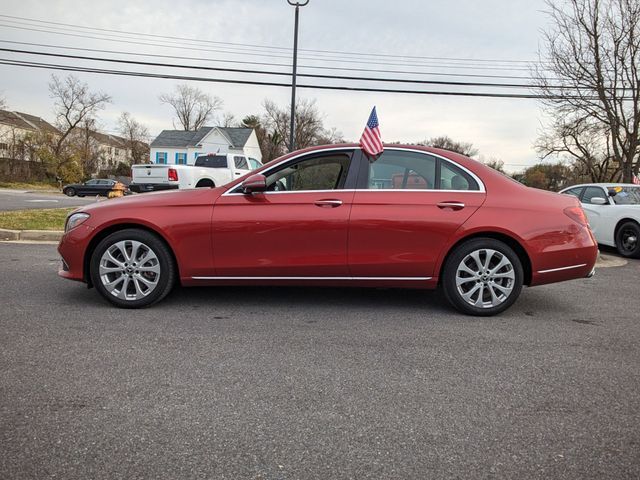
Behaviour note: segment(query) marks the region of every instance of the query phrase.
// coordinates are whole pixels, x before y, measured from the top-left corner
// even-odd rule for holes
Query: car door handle
[[[329,208],[333,208],[341,206],[343,202],[341,200],[337,199],[325,199],[323,200],[318,200],[314,202],[316,206],[320,207]]]
[[[460,210],[464,208],[465,204],[461,202],[448,201],[442,202],[441,202],[436,205],[441,209],[450,208],[453,210]]]
[[[239,172],[235,172],[235,175],[240,175],[243,173]]]

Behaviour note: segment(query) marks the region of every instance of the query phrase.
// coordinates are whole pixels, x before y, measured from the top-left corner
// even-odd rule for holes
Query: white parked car
[[[207,187],[215,187],[223,185],[262,166],[258,160],[241,155],[233,154],[210,154],[197,157],[194,165],[143,164],[132,166],[132,180],[129,186],[130,190],[137,193],[173,189],[185,189]]]
[[[573,186],[560,191],[562,193],[576,196],[581,202],[597,241],[600,244],[616,247],[619,253],[626,257],[640,258],[640,186],[631,184],[602,183],[600,184],[586,184]]]

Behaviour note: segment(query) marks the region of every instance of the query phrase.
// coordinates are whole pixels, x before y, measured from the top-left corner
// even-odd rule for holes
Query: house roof
[[[8,125],[20,129],[34,131],[47,131],[53,133],[60,133],[55,127],[39,117],[24,113],[14,111],[0,110],[0,124]]]
[[[95,139],[98,143],[119,148],[125,148],[127,140],[121,137],[115,135],[105,134],[95,131],[91,131],[91,137]]]
[[[202,127],[196,131],[170,130],[163,130],[151,143],[150,147],[175,147],[179,148],[194,147],[198,145],[213,129],[218,129],[225,137],[229,142],[232,147],[239,148],[244,147],[253,130],[252,128],[214,127]]]

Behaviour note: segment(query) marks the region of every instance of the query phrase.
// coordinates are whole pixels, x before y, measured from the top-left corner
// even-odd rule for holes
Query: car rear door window
[[[422,190],[433,189],[435,185],[436,158],[432,156],[418,153],[395,150],[385,150],[380,157],[369,165],[368,189],[375,189],[410,190],[417,189]]]
[[[445,160],[440,160],[440,177],[439,188],[443,190],[470,191],[475,191],[479,190],[479,185],[469,174],[459,167]]]
[[[583,187],[576,187],[563,192],[565,194],[574,196],[578,198],[580,198],[581,195],[583,190]]]

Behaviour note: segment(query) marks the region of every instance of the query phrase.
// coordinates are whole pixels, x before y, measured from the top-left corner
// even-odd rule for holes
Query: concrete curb
[[[61,238],[64,232],[60,231],[34,230],[16,230],[0,229],[0,240],[11,241],[25,240],[30,241],[53,241],[58,242]]]
[[[596,264],[596,268],[607,268],[625,266],[629,261],[623,258],[611,255],[604,254],[600,251]]]

